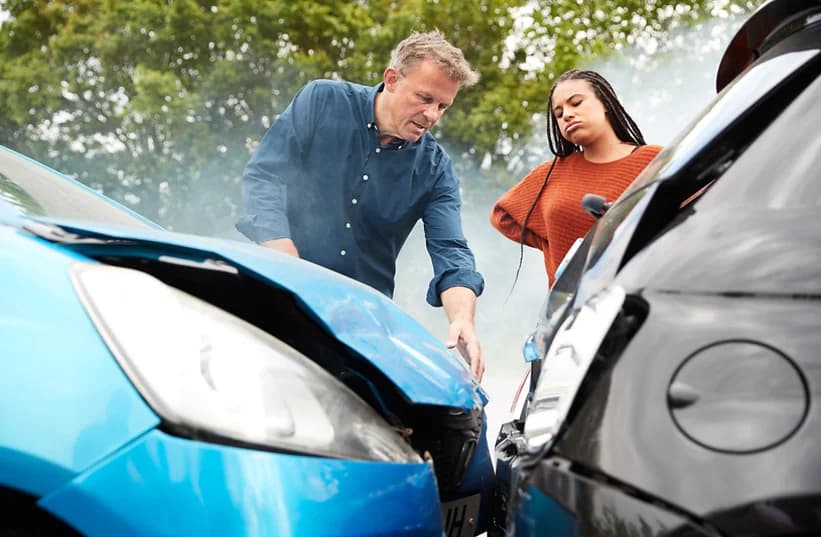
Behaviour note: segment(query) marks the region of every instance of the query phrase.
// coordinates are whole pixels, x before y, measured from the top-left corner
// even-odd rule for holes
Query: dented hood
[[[437,339],[389,299],[367,286],[315,264],[248,243],[169,232],[161,229],[142,229],[72,220],[32,219],[6,213],[5,224],[24,229],[47,240],[67,244],[94,241],[94,251],[104,255],[107,247],[120,253],[127,246],[129,255],[155,259],[170,252],[192,259],[217,261],[271,285],[289,291],[304,310],[341,342],[370,362],[393,382],[411,403],[472,409],[487,403],[486,394],[458,355],[451,352]]]

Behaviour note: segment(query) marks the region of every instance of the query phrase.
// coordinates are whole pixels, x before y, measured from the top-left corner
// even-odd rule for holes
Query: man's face
[[[422,135],[436,124],[444,112],[453,103],[461,84],[452,79],[432,60],[423,60],[411,67],[402,75],[393,67],[387,68],[384,74],[386,114],[384,124],[379,126],[383,135],[391,135],[413,142],[417,141]]]

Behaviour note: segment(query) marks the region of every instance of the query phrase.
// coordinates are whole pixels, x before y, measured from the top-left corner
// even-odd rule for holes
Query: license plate
[[[442,515],[444,523],[444,537],[473,537],[477,525],[480,503],[480,494],[474,495],[447,502],[441,504]]]

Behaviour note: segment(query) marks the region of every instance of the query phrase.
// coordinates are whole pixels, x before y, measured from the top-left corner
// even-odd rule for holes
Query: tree
[[[9,17],[0,29],[0,142],[69,173],[163,224],[194,233],[219,234],[230,228],[239,204],[239,180],[253,147],[300,86],[312,78],[343,78],[367,84],[377,84],[393,46],[413,30],[441,29],[483,75],[479,85],[463,91],[434,134],[456,153],[477,162],[486,159],[502,167],[517,141],[531,132],[534,115],[542,111],[549,86],[557,74],[591,56],[644,35],[661,35],[672,25],[704,16],[716,3],[669,0],[554,0],[545,4],[523,0],[469,0],[341,1],[319,0],[0,0]]]

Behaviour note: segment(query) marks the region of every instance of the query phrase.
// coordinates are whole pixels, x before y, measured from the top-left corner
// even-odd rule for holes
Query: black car
[[[495,533],[511,535],[590,536],[821,536],[821,197],[821,1],[776,0],[765,4],[748,19],[727,48],[718,70],[717,96],[690,128],[660,154],[596,224],[550,293],[529,348],[539,356],[522,418],[504,425],[497,441],[497,508]]]

